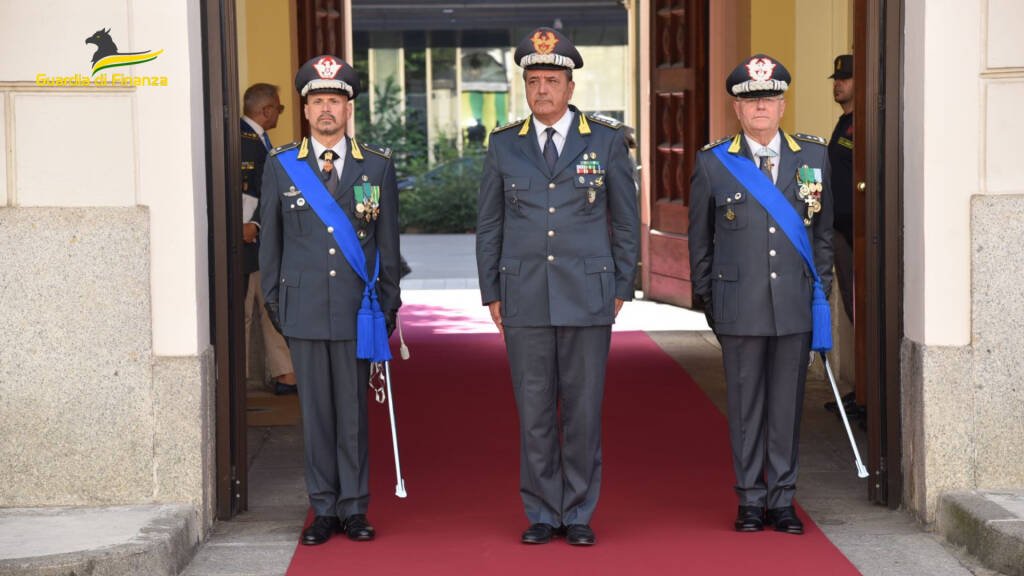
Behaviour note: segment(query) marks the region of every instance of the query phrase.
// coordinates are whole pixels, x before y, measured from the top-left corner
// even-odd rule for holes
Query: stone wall
[[[926,522],[934,521],[939,496],[946,491],[961,490],[1018,488],[1024,485],[1024,387],[1020,381],[1024,368],[1024,301],[1021,295],[1024,277],[1024,196],[1020,195],[974,196],[971,211],[972,253],[972,337],[970,346],[927,346],[907,338],[903,344],[903,454],[905,503]]]
[[[0,208],[0,386],[0,490],[0,506],[102,505],[153,502],[186,502],[194,504],[208,526],[212,508],[213,464],[213,348],[196,357],[169,358],[152,355],[149,211],[144,207],[107,208]]]

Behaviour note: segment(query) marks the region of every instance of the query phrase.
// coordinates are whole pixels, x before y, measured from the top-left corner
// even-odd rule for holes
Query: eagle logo
[[[99,71],[106,68],[125,66],[147,62],[155,59],[163,50],[155,52],[148,50],[140,52],[120,53],[110,34],[110,28],[105,28],[97,31],[85,39],[85,44],[94,44],[97,48],[91,60],[93,66],[91,75],[95,75]]]
[[[752,58],[746,66],[750,79],[756,81],[767,81],[771,79],[776,64],[767,58]]]
[[[316,70],[321,79],[334,79],[341,67],[341,64],[332,58],[326,56],[319,59],[313,66]]]
[[[542,55],[549,54],[553,52],[559,40],[553,32],[543,32],[539,30],[534,33],[531,39],[535,52]]]

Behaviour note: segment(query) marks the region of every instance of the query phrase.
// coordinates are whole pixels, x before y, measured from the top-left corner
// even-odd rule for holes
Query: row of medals
[[[364,219],[368,222],[378,219],[380,210],[379,201],[379,192],[373,193],[368,193],[368,186],[364,185],[362,192],[363,201],[356,203],[355,209],[360,218]],[[362,179],[364,183],[368,182],[368,176],[363,174]]]
[[[822,208],[820,198],[823,187],[822,182],[801,182],[798,194],[801,199],[807,204],[807,217],[802,221],[806,227],[810,225],[814,214],[820,212]]]

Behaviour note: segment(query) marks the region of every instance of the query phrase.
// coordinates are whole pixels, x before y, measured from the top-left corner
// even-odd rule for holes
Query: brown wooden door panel
[[[707,55],[706,28],[707,0],[655,0],[648,5],[651,12],[650,76],[652,80],[652,92],[650,101],[652,156],[648,162],[650,173],[650,221],[648,266],[649,276],[644,294],[650,299],[688,306],[692,303],[686,236],[688,225],[689,181],[693,168],[696,150],[707,140]]]
[[[329,54],[348,59],[346,52],[347,40],[345,34],[347,12],[345,8],[345,0],[296,0],[297,46],[298,66],[315,56]],[[303,120],[300,124],[302,136],[309,136],[309,125]]]
[[[690,278],[690,266],[687,258],[678,258],[676,250],[681,248],[688,253],[688,239],[684,237],[680,239],[674,236],[661,233],[653,233],[650,237],[650,261],[652,266],[656,267],[661,275],[689,282]]]

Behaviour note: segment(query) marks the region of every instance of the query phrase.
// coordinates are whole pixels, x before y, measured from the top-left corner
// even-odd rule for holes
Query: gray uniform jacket
[[[284,336],[315,340],[355,340],[356,322],[365,283],[351,268],[336,241],[285,171],[276,155],[297,145],[293,143],[272,150],[266,162],[262,184],[260,265],[264,298],[267,303],[277,302]],[[368,274],[372,277],[376,251],[379,247],[381,268],[377,288],[381,309],[386,313],[400,307],[398,204],[395,173],[389,150],[347,139],[348,150],[337,186],[329,190],[342,207],[356,230],[365,230],[365,238],[361,239]],[[378,219],[368,224],[357,219],[354,186],[363,184],[364,175],[368,184],[380,187],[380,211]],[[308,146],[307,163],[317,175],[321,174],[312,150],[304,138],[299,151]]]
[[[581,326],[610,325],[614,321],[614,299],[631,300],[639,247],[639,227],[635,186],[621,125],[613,120],[585,115],[572,106],[575,115],[553,172],[549,171],[540,150],[531,117],[495,130],[491,136],[479,194],[477,232],[477,261],[482,303],[501,301],[504,326]]]
[[[725,139],[702,148],[698,153],[691,180],[689,242],[691,272],[694,294],[704,299],[711,294],[716,333],[724,335],[781,336],[812,331],[811,305],[813,278],[803,259],[778,225],[717,158],[711,148],[725,143]],[[833,207],[826,145],[822,139],[799,134],[791,136],[784,133],[776,184],[803,220],[812,247],[815,266],[827,294],[832,280],[833,251],[832,246]],[[822,174],[821,211],[808,218],[807,204],[798,196],[797,171],[803,165],[820,169]],[[742,133],[732,138],[727,152],[753,159]]]

